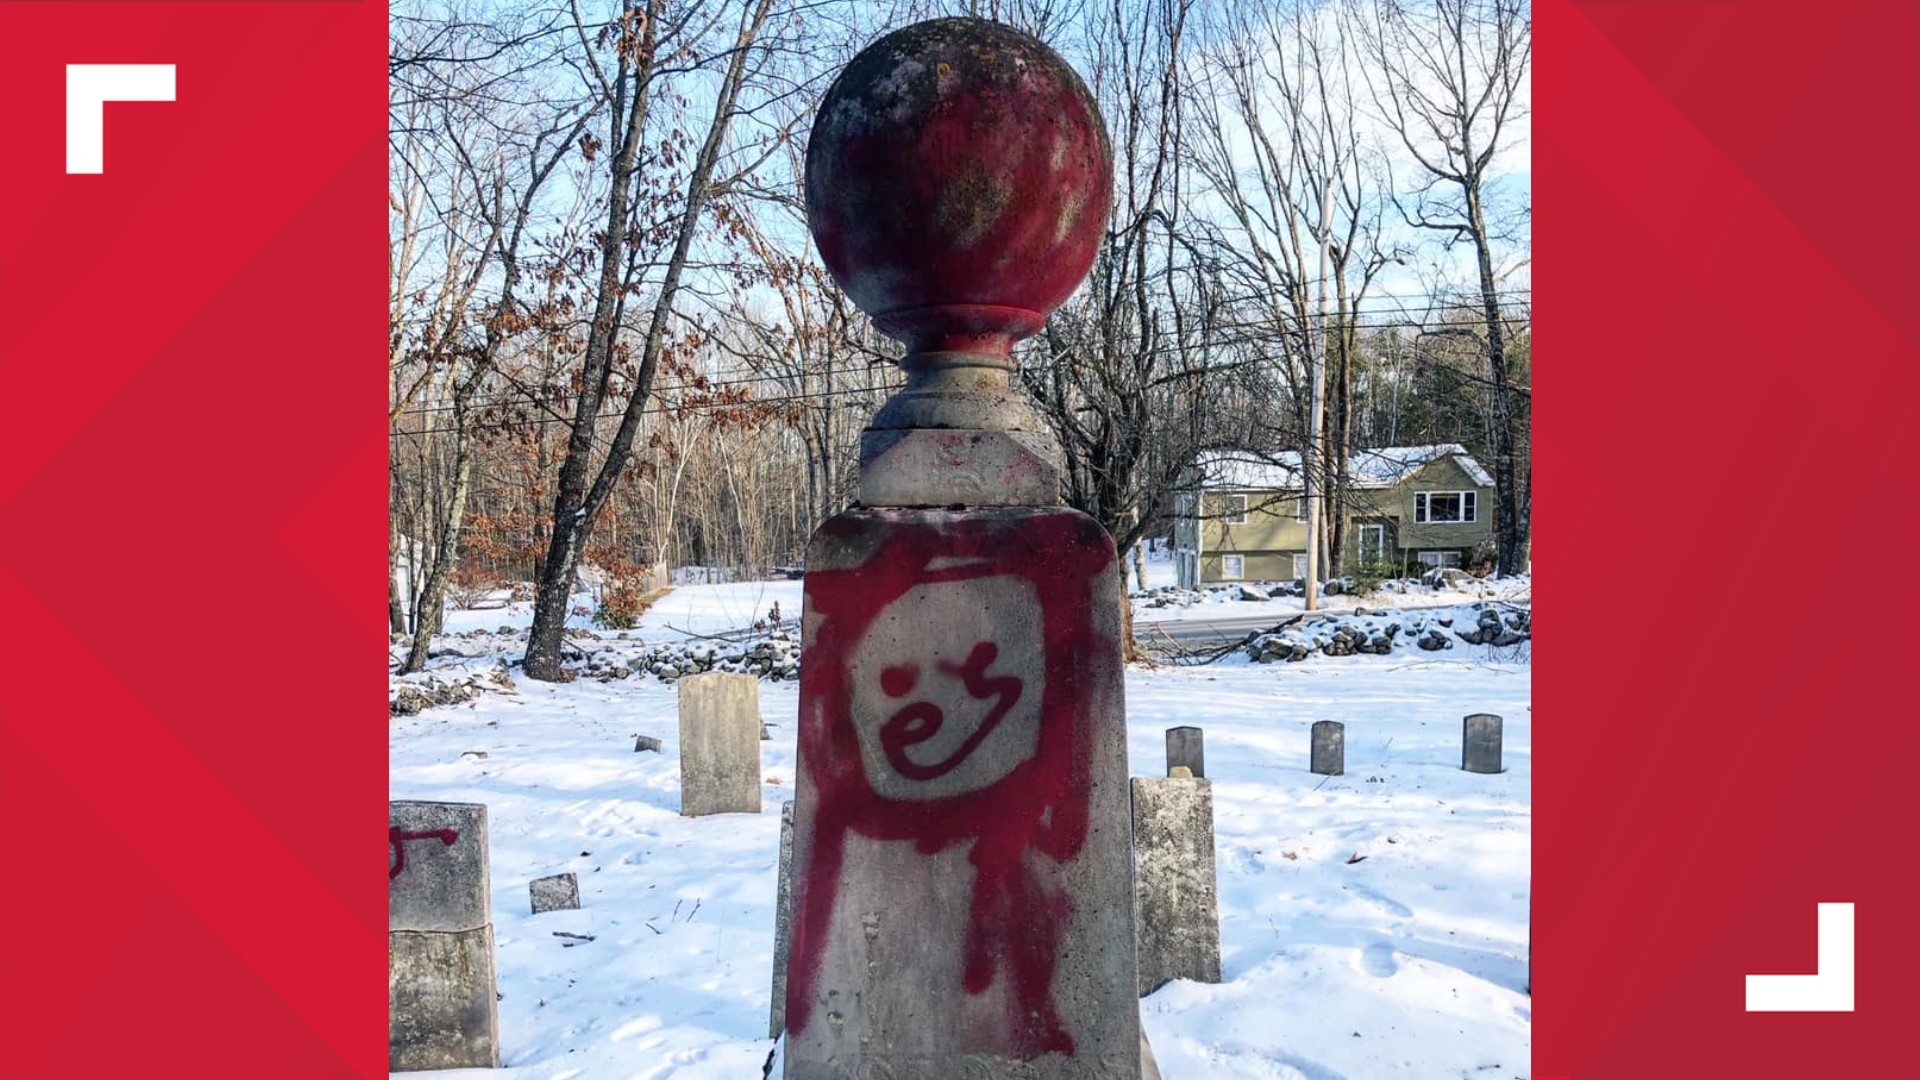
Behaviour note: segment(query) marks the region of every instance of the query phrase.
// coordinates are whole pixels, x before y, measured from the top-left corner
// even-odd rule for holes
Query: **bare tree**
[[[1491,442],[1496,492],[1495,525],[1499,573],[1518,573],[1526,560],[1530,499],[1523,495],[1518,449],[1524,439],[1523,412],[1516,404],[1495,263],[1498,232],[1491,223],[1489,180],[1496,156],[1512,136],[1512,124],[1526,115],[1532,22],[1527,0],[1350,0],[1349,19],[1367,53],[1363,72],[1374,108],[1421,171],[1426,181],[1398,203],[1408,224],[1472,246],[1481,308],[1479,332],[1491,388]]]
[[[709,29],[722,15],[699,3],[670,8],[663,0],[630,2],[611,23],[594,31],[582,21],[576,25],[610,123],[607,144],[608,185],[597,253],[598,271],[568,437],[559,470],[549,546],[537,579],[533,621],[523,667],[530,678],[563,680],[562,637],[574,581],[596,518],[627,465],[675,315],[674,306],[742,92],[762,52],[756,47],[774,0],[753,0],[739,9],[736,27],[717,50],[707,43]],[[688,68],[720,67],[704,139],[679,183],[678,209],[645,228],[636,228],[636,215],[649,209],[649,202],[670,201],[663,183],[680,151],[672,138],[649,147],[649,121],[664,95],[677,92],[671,78]],[[627,371],[620,354],[625,305],[644,279],[649,254],[661,262],[652,309]],[[597,423],[608,400],[623,390],[626,401],[620,423],[603,451],[596,453]],[[602,48],[612,53],[610,64],[597,59]]]
[[[450,437],[449,478],[431,541],[416,536],[405,541],[425,557],[411,560],[420,579],[413,600],[413,640],[402,670],[420,671],[441,621],[448,583],[457,565],[472,479],[475,402],[505,349],[527,324],[518,293],[523,274],[523,247],[537,199],[597,108],[597,103],[553,99],[552,88],[539,73],[548,49],[526,43],[552,39],[528,32],[524,26],[462,21],[456,31],[425,22],[437,59],[413,62],[395,71],[395,100],[432,135],[419,137],[419,129],[393,124],[407,150],[426,144],[438,158],[434,183],[403,183],[400,189],[435,201],[445,237],[433,315],[410,341],[426,373],[440,372],[444,420],[433,433]],[[394,417],[410,403],[395,387]],[[491,297],[476,304],[484,282],[493,282]],[[408,338],[396,318],[395,348]],[[404,282],[395,279],[396,306],[405,295]],[[408,160],[407,173],[418,174],[418,164]]]

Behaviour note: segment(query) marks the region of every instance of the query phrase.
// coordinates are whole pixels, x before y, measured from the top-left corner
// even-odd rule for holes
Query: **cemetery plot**
[[[1140,1001],[1141,1017],[1165,1076],[1239,1080],[1325,1076],[1354,1080],[1430,1080],[1435,1076],[1528,1077],[1527,976],[1531,747],[1529,668],[1482,660],[1464,664],[1457,649],[1440,661],[1380,657],[1318,658],[1278,668],[1245,663],[1126,671],[1129,771],[1139,776],[1163,772],[1167,728],[1203,726],[1214,815],[1221,983],[1175,980]],[[677,687],[656,680],[519,685],[517,692],[391,721],[391,788],[396,797],[487,803],[491,826],[503,1063],[539,1075],[577,1070],[573,1080],[626,1080],[638,1059],[653,1063],[656,1080],[727,1080],[759,1076],[769,1054],[781,817],[796,782],[795,727],[783,723],[765,744],[762,795],[771,805],[762,814],[681,818]],[[711,627],[687,614],[722,604],[751,613],[796,583],[679,589],[639,631]],[[1462,772],[1462,718],[1477,712],[1503,716],[1503,773]],[[565,870],[592,891],[582,910],[529,914],[526,882]],[[1345,724],[1345,776],[1310,771],[1311,725],[1318,719]],[[769,719],[798,716],[797,685],[762,683],[761,710]],[[663,737],[659,753],[633,753],[635,734]],[[556,931],[595,937],[572,945]]]

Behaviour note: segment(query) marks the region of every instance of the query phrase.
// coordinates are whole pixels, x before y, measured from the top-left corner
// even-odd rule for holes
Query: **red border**
[[[383,880],[379,873],[385,750],[378,670],[366,662],[384,636],[383,238],[385,8],[367,3],[0,3],[0,592],[0,1075],[10,1079],[371,1077],[384,1075]],[[71,63],[173,63],[176,101],[107,106],[104,174],[64,174],[64,65]]]
[[[1915,725],[1916,517],[1920,145],[1920,6],[1910,3],[1543,3],[1537,6],[1536,116],[1539,526],[1545,536],[1535,835],[1536,1057],[1543,1077],[1911,1077],[1919,1075],[1920,725]],[[0,1077],[378,1076],[381,1072],[379,827],[384,755],[368,648],[381,633],[380,221],[385,10],[372,3],[0,3],[0,846]],[[1741,974],[1807,969],[1812,905],[1826,899],[1859,904],[1859,1012],[1824,1016],[1750,1016],[1739,1010]],[[176,62],[181,100],[114,110],[104,177],[60,173],[60,64]]]
[[[1920,348],[1920,275],[1920,6],[1912,3],[1543,3],[1536,5],[1536,436],[1542,576],[1536,722],[1534,945],[1535,1068],[1571,1078],[1849,1078],[1920,1077],[1920,743],[1914,658],[1920,651]],[[1815,905],[1826,900],[1857,904],[1857,1011],[1850,1014],[1746,1014],[1743,975],[1813,971]]]

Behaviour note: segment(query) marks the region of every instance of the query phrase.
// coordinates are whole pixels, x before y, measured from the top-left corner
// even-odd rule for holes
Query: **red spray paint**
[[[390,881],[399,876],[405,868],[406,860],[405,842],[429,839],[439,839],[444,846],[450,846],[455,843],[458,837],[458,831],[450,828],[417,832],[403,830],[396,826],[390,826],[389,841],[392,858],[390,868]]]
[[[1117,643],[1095,632],[1089,614],[1095,580],[1113,561],[1112,546],[1095,522],[1075,513],[1052,513],[925,523],[924,517],[887,515],[888,538],[865,564],[850,570],[809,572],[806,603],[819,620],[808,648],[801,689],[801,758],[817,793],[809,856],[797,876],[786,1017],[792,1032],[803,1032],[812,1018],[814,986],[823,958],[849,832],[877,840],[911,842],[926,856],[971,841],[968,859],[975,870],[962,955],[964,992],[982,994],[1000,977],[1009,981],[1007,1024],[1015,1051],[1023,1059],[1075,1050],[1052,999],[1052,982],[1065,929],[1074,914],[1071,899],[1049,883],[1057,865],[1075,860],[1087,836],[1092,743],[1086,675],[1091,658],[1117,656]],[[865,775],[852,705],[851,661],[857,646],[883,610],[919,585],[1003,577],[1025,580],[1039,600],[1043,677],[1035,754],[981,789],[939,798],[899,800],[878,793]],[[931,780],[962,764],[1026,691],[1023,679],[993,673],[998,645],[979,642],[963,664],[942,664],[974,698],[995,702],[980,729],[946,759],[933,764],[913,763],[904,750],[933,736],[944,719],[936,706],[921,701],[898,709],[879,729],[888,764],[910,780]],[[881,691],[904,698],[915,687],[919,665],[901,663],[881,673]],[[845,514],[823,526],[823,538],[862,531],[860,518]]]

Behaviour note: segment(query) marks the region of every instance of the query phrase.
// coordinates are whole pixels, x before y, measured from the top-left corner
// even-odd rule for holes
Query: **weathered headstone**
[[[634,752],[658,752],[662,750],[662,740],[656,737],[639,734],[636,738]]]
[[[805,163],[808,221],[827,269],[880,330],[906,343],[907,386],[881,409],[862,436],[859,504],[820,526],[806,556],[785,1068],[786,1080],[840,1080],[847,1077],[1138,1078],[1144,1074],[1135,959],[1121,639],[1122,572],[1109,536],[1093,519],[1060,506],[1059,448],[1016,381],[1012,342],[1035,333],[1084,277],[1105,232],[1113,163],[1095,103],[1078,76],[1038,39],[983,19],[944,19],[914,25],[877,40],[850,63],[819,105]]]
[[[1344,726],[1340,721],[1314,721],[1311,730],[1310,769],[1315,774],[1337,776],[1344,774]]]
[[[1138,982],[1141,997],[1176,978],[1209,983],[1220,982],[1220,948],[1213,819],[1210,782],[1204,779],[1134,777],[1131,782],[1136,867]]]
[[[1192,777],[1205,778],[1203,729],[1195,726],[1180,726],[1167,729],[1165,735],[1167,767],[1169,777],[1175,767],[1185,766],[1191,770]]]
[[[714,672],[685,676],[678,684],[682,816],[694,817],[722,813],[760,813],[762,802],[758,681],[753,675]]]
[[[1462,769],[1474,773],[1492,774],[1502,772],[1502,717],[1490,714],[1471,714],[1463,719],[1463,746]]]
[[[577,910],[580,906],[577,878],[573,872],[537,878],[530,882],[529,887],[532,914],[537,914],[558,910]]]
[[[395,801],[390,803],[389,1068],[393,1071],[500,1066],[494,952],[491,922],[486,807],[477,804]]]
[[[769,1037],[777,1039],[784,1028],[787,976],[791,924],[792,862],[794,826],[794,804],[790,802],[782,805],[777,877],[775,940],[770,1016]]]

